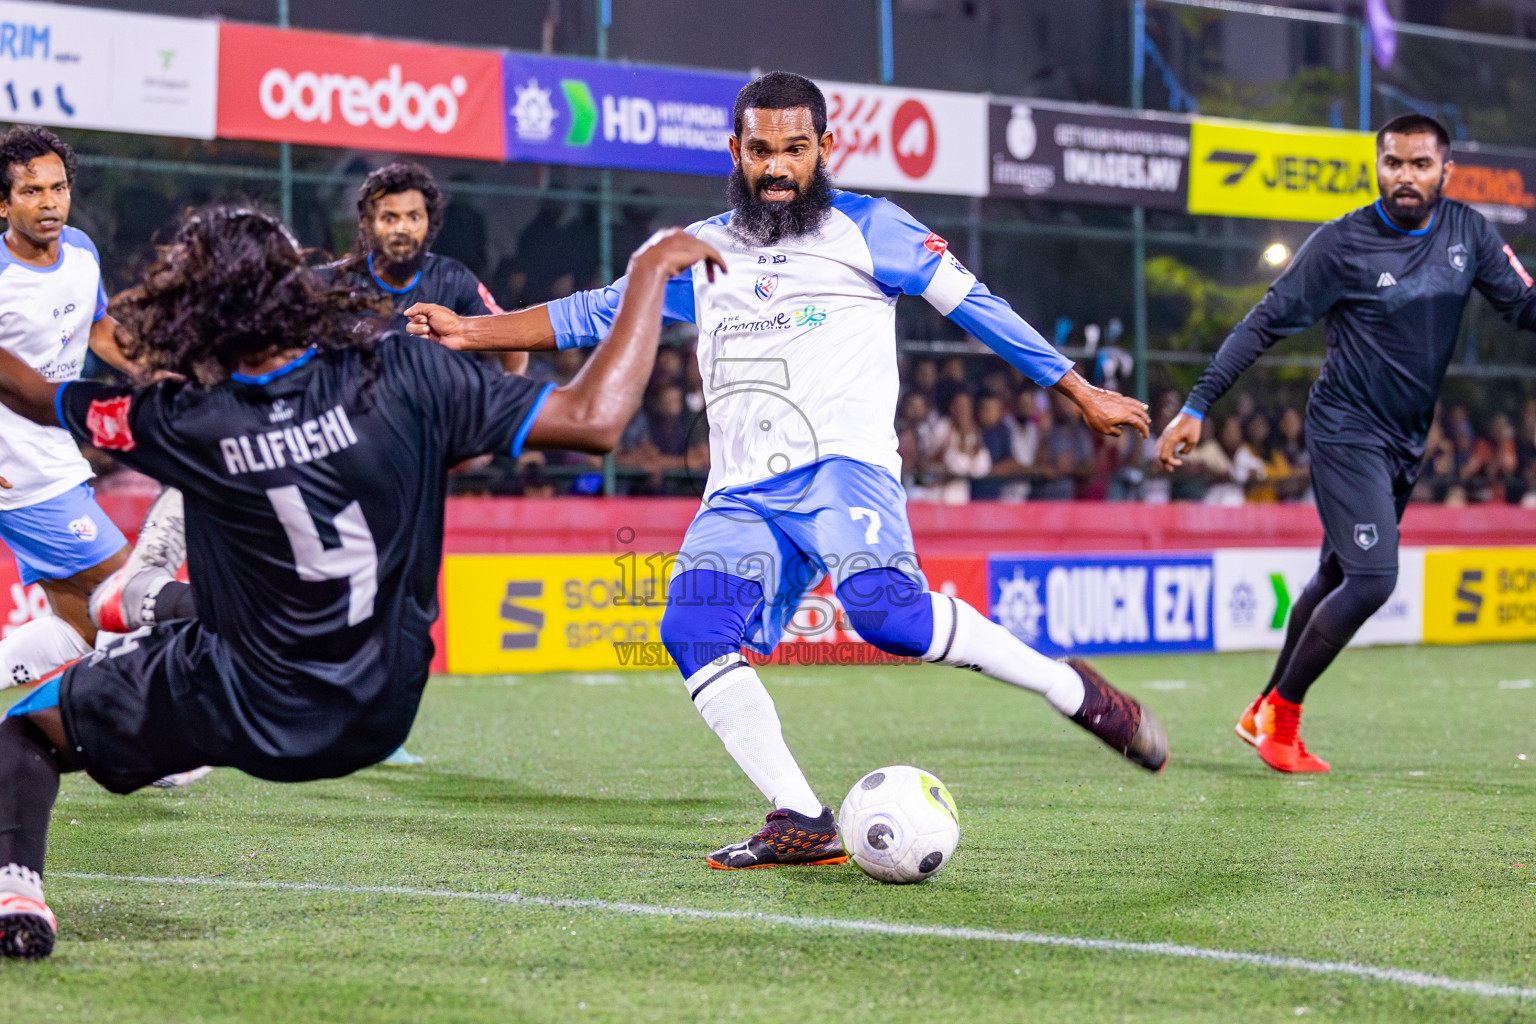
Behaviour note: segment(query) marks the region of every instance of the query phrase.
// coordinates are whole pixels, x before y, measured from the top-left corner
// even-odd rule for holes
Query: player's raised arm
[[[1474,285],[1497,311],[1510,323],[1525,330],[1536,330],[1536,283],[1508,244],[1504,243],[1493,226],[1478,214],[1478,237],[1477,270]]]
[[[664,295],[670,280],[702,260],[711,281],[716,270],[725,271],[724,261],[713,247],[677,229],[657,234],[631,258],[626,287],[610,332],[571,383],[550,393],[527,435],[528,445],[602,452],[612,449],[638,408],[654,362],[663,317]]]
[[[435,341],[451,349],[461,351],[535,351],[556,349],[556,337],[546,304],[511,312],[481,316],[461,316],[445,306],[429,303],[416,303],[403,311],[408,320],[407,329],[410,333]]]
[[[990,291],[948,251],[947,243],[894,204],[882,199],[850,195],[841,200],[839,208],[857,224],[869,247],[875,278],[885,287],[921,297],[1042,387],[1055,387],[1067,394],[1081,409],[1086,423],[1096,431],[1118,437],[1121,426],[1128,426],[1145,436],[1151,426],[1146,406],[1135,399],[1091,386],[1073,370],[1073,364],[1001,299]]]
[[[1291,265],[1275,280],[1259,303],[1240,321],[1224,341],[1188,397],[1180,413],[1168,425],[1158,440],[1157,455],[1164,468],[1171,470],[1183,464],[1181,459],[1199,442],[1202,420],[1212,405],[1229,390],[1243,372],[1280,339],[1298,333],[1320,320],[1343,294],[1347,277],[1338,265],[1338,227],[1331,222],[1316,230],[1296,253]]]

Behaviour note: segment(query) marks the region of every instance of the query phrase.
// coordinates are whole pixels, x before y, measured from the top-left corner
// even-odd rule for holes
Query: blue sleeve
[[[579,292],[549,303],[548,311],[556,336],[557,348],[594,347],[611,329],[627,286],[627,274],[607,287]],[[668,322],[694,322],[696,316],[692,275],[690,270],[668,280],[663,299],[663,321]]]
[[[992,294],[949,252],[947,242],[890,201],[840,192],[834,205],[857,223],[869,248],[875,280],[887,294],[919,295],[1042,387],[1054,384],[1073,368],[1073,364],[1015,312],[1006,301]]]
[[[101,268],[99,252],[91,239],[83,231],[66,225],[62,233],[63,240],[88,252],[97,264],[98,285],[95,309],[93,315],[93,322],[101,320],[107,314],[107,298],[101,279]]]
[[[1007,362],[1043,388],[1053,385],[1074,368],[1074,363],[1059,351],[1033,327],[1015,312],[1005,300],[991,293],[979,280],[948,315],[958,325],[985,344]]]

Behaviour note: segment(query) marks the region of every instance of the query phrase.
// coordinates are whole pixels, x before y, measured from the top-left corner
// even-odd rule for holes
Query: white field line
[[[1223,950],[1156,942],[1135,942],[980,929],[702,909],[595,900],[531,896],[518,893],[487,893],[385,886],[358,886],[303,882],[227,880],[214,878],[134,876],[54,871],[47,878],[169,886],[393,896],[422,899],[457,900],[637,916],[756,923],[816,930],[1001,943],[1171,957],[1322,974],[1344,975],[1422,989],[1439,990],[1488,998],[1536,999],[1536,988],[1454,979],[1416,971],[1336,961],[1317,961],[1278,955]]]

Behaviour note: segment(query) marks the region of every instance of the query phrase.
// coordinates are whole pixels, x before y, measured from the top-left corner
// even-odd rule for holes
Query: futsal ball
[[[864,872],[882,882],[897,884],[920,882],[941,870],[951,860],[960,836],[955,803],[944,784],[937,777],[912,766],[888,766],[869,773],[853,786],[837,813],[840,832],[849,855]]]

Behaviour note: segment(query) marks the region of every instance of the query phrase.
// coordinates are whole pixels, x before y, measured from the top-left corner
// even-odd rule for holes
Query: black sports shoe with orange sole
[[[1154,773],[1159,773],[1167,766],[1169,747],[1165,730],[1160,721],[1140,703],[1111,684],[1085,660],[1069,657],[1065,663],[1077,672],[1084,684],[1085,696],[1083,706],[1070,718],[1133,763]]]
[[[844,863],[849,859],[840,838],[834,813],[830,808],[823,807],[821,816],[813,818],[785,809],[774,810],[767,815],[764,827],[744,842],[727,846],[708,855],[706,861],[710,867],[725,870],[736,870],[793,865],[827,865]]]

